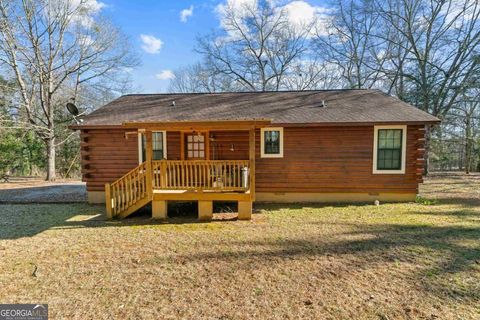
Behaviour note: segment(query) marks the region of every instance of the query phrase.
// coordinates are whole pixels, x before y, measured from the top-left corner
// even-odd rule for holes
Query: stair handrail
[[[149,167],[147,162],[142,162],[142,163],[111,183],[105,184],[106,210],[107,218],[113,218],[130,207],[134,205],[139,201],[151,196],[152,191],[149,187],[148,178],[151,174],[148,169]]]

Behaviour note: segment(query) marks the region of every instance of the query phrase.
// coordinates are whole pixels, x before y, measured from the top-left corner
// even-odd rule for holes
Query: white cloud
[[[328,20],[328,14],[330,11],[330,9],[323,7],[318,6],[314,6],[305,1],[293,1],[285,5],[282,9],[285,10],[287,16],[290,23],[297,28],[300,29],[313,24],[312,36],[315,31],[320,34],[327,35],[326,21]]]
[[[174,78],[176,78],[175,77],[174,73],[170,70],[164,70],[159,73],[155,75],[155,78],[159,80],[170,80]]]
[[[288,22],[300,31],[305,29],[305,27],[313,26],[311,34],[307,35],[307,38],[315,34],[315,31],[320,34],[327,35],[327,31],[328,13],[332,10],[326,7],[311,5],[309,2],[301,0],[289,1],[267,0],[274,10],[279,14],[283,11],[286,15]],[[238,22],[241,26],[243,19],[250,15],[251,10],[257,10],[258,6],[258,0],[227,0],[222,3],[218,4],[215,9],[220,21],[220,24],[224,27],[226,26],[225,21],[227,14],[230,13],[234,15],[240,21]],[[229,32],[230,37],[236,36],[230,32]]]
[[[257,8],[257,0],[228,0],[223,3],[218,4],[215,8],[215,12],[218,14],[221,21],[223,20],[227,12],[234,12],[235,16],[240,18],[245,16],[247,13],[247,8]]]
[[[233,15],[241,28],[245,31],[246,27],[243,20],[249,16],[249,12],[257,10],[258,5],[257,0],[227,0],[223,3],[219,3],[215,8],[215,12],[220,20],[220,25],[226,30],[228,35],[225,39],[230,39],[230,40],[241,37],[241,34],[236,30],[232,30],[228,25],[228,21],[227,16]],[[219,41],[223,41],[220,38]]]
[[[182,10],[180,14],[180,20],[183,22],[187,22],[188,18],[192,16],[193,14],[193,10],[194,8],[192,4],[189,8],[185,9]]]
[[[478,2],[476,5],[475,1],[463,0],[453,0],[451,3],[447,2],[442,7],[441,13],[445,15],[447,23],[455,22],[453,24],[457,27],[461,27],[463,23],[473,19],[478,7]]]
[[[79,25],[85,28],[89,28],[93,26],[94,20],[94,16],[98,14],[102,9],[106,7],[106,4],[97,0],[53,0],[49,2],[50,4],[50,10],[52,10],[53,14],[63,14],[67,12],[71,12],[71,22],[74,24]]]
[[[95,14],[101,11],[106,5],[105,3],[97,1],[98,0],[89,0],[82,2],[79,0],[70,0],[71,2],[80,4],[81,2],[86,11]]]
[[[141,34],[140,37],[143,44],[142,44],[141,48],[146,52],[152,54],[158,54],[163,45],[163,42],[159,39],[151,35],[149,35]]]

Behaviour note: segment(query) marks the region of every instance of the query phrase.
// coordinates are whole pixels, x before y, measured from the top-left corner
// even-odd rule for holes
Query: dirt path
[[[85,183],[77,181],[66,181],[51,183],[40,180],[30,180],[26,181],[9,183],[4,183],[0,184],[0,203],[60,203],[81,202],[85,202],[87,198]]]

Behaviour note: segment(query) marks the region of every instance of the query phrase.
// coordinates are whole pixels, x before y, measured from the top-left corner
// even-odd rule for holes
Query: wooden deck
[[[153,216],[161,212],[160,216],[166,216],[166,201],[247,201],[252,202],[252,182],[250,172],[251,164],[250,160],[198,160],[190,161],[186,160],[178,161],[162,160],[158,161],[147,161],[142,163],[121,178],[112,183],[105,186],[107,216],[111,218],[116,217],[124,218],[150,202],[163,202],[161,206],[155,205],[153,211]]]
[[[236,122],[236,125],[249,132],[249,160],[210,160],[208,151],[206,160],[152,160],[152,131],[163,124],[142,124],[138,131],[145,135],[145,161],[123,176],[112,183],[105,184],[106,206],[107,216],[111,218],[117,217],[124,218],[147,204],[152,202],[152,218],[167,219],[167,201],[185,200],[192,201],[198,201],[199,211],[199,220],[209,220],[212,216],[212,201],[238,201],[239,213],[239,219],[250,219],[252,211],[252,203],[255,199],[255,136],[256,122]],[[200,123],[198,126],[211,128],[232,129],[232,123],[225,124],[215,123]],[[192,130],[191,124],[180,123],[180,126],[185,130]]]
[[[168,124],[183,132],[199,132],[198,129],[207,130],[213,128],[227,130],[244,130],[249,132],[248,160],[210,160],[208,151],[205,160],[185,160],[183,151],[181,160],[153,160],[152,153],[152,131],[160,129],[167,124],[157,123],[126,124],[127,128],[132,126],[145,135],[145,161],[114,182],[105,184],[106,209],[108,218],[124,218],[147,204],[152,203],[152,218],[167,219],[167,201],[176,201],[181,200],[198,201],[199,220],[208,220],[212,218],[212,201],[238,201],[238,219],[250,219],[252,212],[252,203],[255,199],[255,129],[260,125],[255,121],[237,121],[227,123],[217,122],[211,123],[205,122]],[[209,149],[208,142],[205,149]]]

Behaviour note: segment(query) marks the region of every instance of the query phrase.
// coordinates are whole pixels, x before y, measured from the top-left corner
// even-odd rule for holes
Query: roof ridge
[[[313,92],[327,92],[340,91],[338,92],[347,91],[382,91],[378,89],[362,88],[343,88],[338,89],[320,89],[298,90],[291,90],[269,91],[237,91],[215,92],[190,92],[184,93],[180,92],[162,93],[137,93],[125,94],[120,97],[135,96],[145,96],[168,95],[211,95],[234,94],[251,94],[274,93],[290,93]]]

